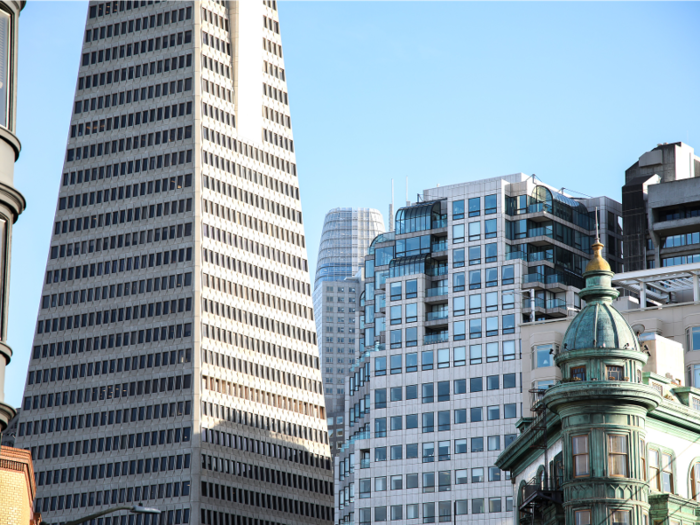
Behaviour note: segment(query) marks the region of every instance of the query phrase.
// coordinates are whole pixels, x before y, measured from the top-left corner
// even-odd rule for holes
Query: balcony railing
[[[434,344],[447,342],[449,339],[449,335],[448,331],[441,332],[430,334],[426,334],[424,338],[424,344]]]
[[[445,295],[448,293],[448,288],[449,287],[445,286],[444,287],[440,287],[430,288],[427,289],[426,292],[427,297],[434,297],[438,296]]]
[[[449,315],[449,311],[436,311],[434,312],[429,312],[428,311],[426,320],[429,321],[434,321],[443,319],[447,319]]]
[[[446,251],[448,248],[448,243],[445,241],[439,241],[441,242],[433,243],[431,246],[431,251],[434,252]]]
[[[527,253],[523,251],[510,251],[512,252],[506,254],[506,260],[527,260]]]
[[[536,308],[550,309],[561,308],[566,308],[566,301],[562,299],[552,299],[546,300],[542,298],[535,298],[534,300]],[[525,297],[522,304],[523,308],[531,309],[531,299]]]
[[[444,266],[440,265],[442,266],[434,266],[427,271],[426,273],[430,276],[440,276],[447,275],[448,273],[448,266]]]
[[[447,217],[448,216],[444,215],[439,219],[433,220],[431,225],[432,229],[436,229],[443,228],[447,226]]]

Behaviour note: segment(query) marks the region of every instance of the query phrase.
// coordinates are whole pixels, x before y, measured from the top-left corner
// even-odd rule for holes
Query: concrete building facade
[[[700,158],[694,153],[694,149],[686,144],[679,142],[670,144],[664,143],[644,154],[625,173],[625,184],[622,189],[623,218],[625,229],[624,239],[625,271],[635,271],[700,262],[700,179]]]
[[[325,217],[319,248],[313,298],[316,327],[324,388],[329,438],[332,452],[336,451],[344,443],[344,416],[345,382],[349,369],[356,361],[357,317],[358,302],[362,288],[358,274],[362,269],[369,245],[376,236],[384,231],[383,217],[378,210],[366,208],[336,208],[329,211]]]
[[[34,457],[37,483],[36,505],[47,523],[56,524],[116,506],[142,504],[162,510],[157,524],[254,525],[329,523],[332,519],[332,478],[320,365],[318,354],[280,25],[276,2],[153,2],[121,1],[89,3],[52,238],[16,441]],[[126,525],[128,516],[117,514],[100,518],[97,525]],[[154,525],[155,517],[138,516],[137,525]]]
[[[359,359],[346,383],[346,442],[336,460],[336,523],[366,525],[383,521],[434,523],[438,522],[501,523],[511,519],[513,507],[508,474],[496,466],[497,455],[516,437],[516,422],[521,416],[521,372],[520,325],[528,320],[564,317],[580,308],[577,294],[595,233],[595,206],[606,220],[610,210],[617,225],[620,205],[607,198],[580,201],[523,174],[518,174],[425,190],[418,202],[397,211],[394,231],[377,236],[365,260],[363,291],[360,303]]]

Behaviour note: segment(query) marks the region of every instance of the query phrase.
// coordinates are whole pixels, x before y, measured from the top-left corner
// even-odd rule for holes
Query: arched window
[[[700,501],[700,462],[694,462],[691,468],[691,484],[690,486],[691,498]]]

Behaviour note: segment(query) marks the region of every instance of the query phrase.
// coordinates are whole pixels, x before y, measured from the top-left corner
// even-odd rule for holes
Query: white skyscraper
[[[90,2],[51,246],[15,446],[32,450],[37,478],[37,507],[46,523],[56,524],[117,506],[145,505],[162,509],[158,524],[256,525],[326,523],[332,520],[332,475],[291,123],[278,15],[275,1],[205,2]],[[149,516],[112,514],[96,520],[96,525],[150,525]]]

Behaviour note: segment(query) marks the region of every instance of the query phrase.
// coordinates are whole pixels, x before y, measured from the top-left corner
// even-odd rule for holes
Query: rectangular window
[[[496,238],[497,236],[497,219],[490,219],[485,221],[484,222],[484,229],[485,239]]]
[[[498,196],[495,194],[491,195],[484,196],[484,215],[488,215],[497,213],[497,206]]]
[[[469,314],[476,314],[481,313],[482,305],[482,299],[480,294],[474,295],[469,295]]]
[[[402,355],[400,354],[390,356],[390,372],[393,376],[393,374],[400,374],[402,371]],[[393,396],[393,389],[392,387],[392,398]],[[400,394],[400,388],[399,391]]]
[[[417,296],[417,279],[412,279],[414,280],[410,280],[406,281],[406,299],[416,298]]]
[[[673,459],[671,455],[667,454],[662,454],[662,464],[661,485],[661,489],[663,492],[672,493],[674,492],[673,471]]]
[[[623,366],[617,366],[607,365],[606,370],[607,380],[612,381],[623,381]]]
[[[423,351],[421,354],[421,367],[423,371],[429,370],[433,370],[434,366],[434,362],[433,351],[432,350],[428,351]]]
[[[465,249],[463,248],[453,249],[453,268],[460,268],[465,266]]]
[[[480,197],[476,197],[474,198],[469,198],[468,203],[469,217],[475,217],[480,215]]]
[[[469,289],[472,290],[481,288],[481,270],[470,270],[469,273]]]
[[[457,367],[466,365],[466,347],[457,347],[453,349],[453,366]]]
[[[611,518],[611,525],[631,525],[630,516],[630,511],[626,510],[619,510],[617,511],[613,511]]]
[[[406,372],[408,373],[412,372],[416,372],[418,367],[417,366],[418,362],[417,353],[413,352],[415,353],[410,353],[406,354]],[[408,386],[407,389],[407,399],[409,399],[408,394]]]
[[[469,329],[470,339],[478,338],[482,338],[482,320],[478,318],[476,319],[469,319]]]
[[[590,475],[589,466],[589,458],[588,435],[582,435],[578,436],[572,436],[572,451],[573,457],[574,477],[585,477]]]
[[[401,328],[396,330],[390,330],[390,348],[394,349],[401,348],[402,344],[402,332]],[[399,372],[394,372],[392,367],[392,373],[401,373]]]
[[[459,220],[464,219],[464,200],[455,200],[452,204],[452,210],[453,220]]]
[[[464,242],[465,238],[465,226],[462,222],[461,224],[457,224],[453,225],[452,232],[452,243],[460,243]]]
[[[586,367],[584,366],[575,366],[577,367],[572,367],[570,370],[570,374],[572,379],[580,381],[585,381],[586,379]]]
[[[575,511],[575,520],[574,525],[591,525],[591,511],[587,509],[588,510],[579,510]]]
[[[628,444],[626,435],[612,434],[608,434],[608,475],[615,477],[628,477],[628,460],[627,456],[628,452]]]
[[[468,224],[469,241],[475,241],[480,240],[481,236],[481,222],[472,222]]]
[[[473,365],[482,363],[482,345],[470,345],[470,364]]]
[[[405,305],[406,315],[406,323],[410,323],[417,322],[417,303],[410,303]]]
[[[468,247],[469,259],[469,265],[476,265],[481,264],[481,248],[480,244],[475,246]]]
[[[391,301],[400,300],[402,299],[402,284],[399,280],[399,282],[395,282],[391,283],[390,288],[390,299]]]

